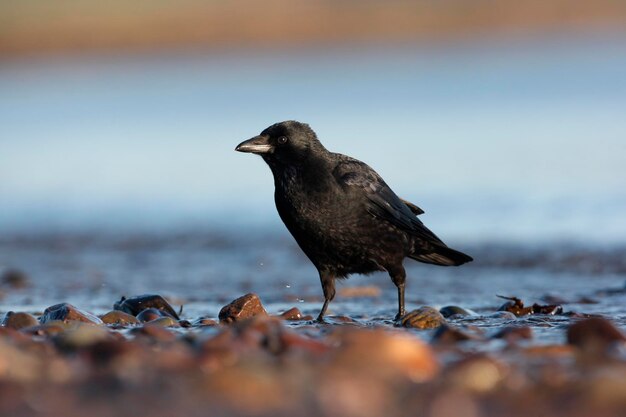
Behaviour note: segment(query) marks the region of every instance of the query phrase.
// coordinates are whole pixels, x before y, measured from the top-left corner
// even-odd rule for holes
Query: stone
[[[148,294],[128,298],[124,297],[114,304],[114,310],[118,310],[123,311],[134,316],[136,316],[146,309],[151,308],[158,310],[167,315],[179,320],[181,318],[172,307],[162,296],[154,294]]]
[[[419,339],[402,332],[392,331],[380,328],[372,330],[352,327],[343,327],[329,337],[330,345],[338,346],[329,352],[330,358],[329,369],[350,373],[353,378],[370,377],[390,377],[394,380],[396,376],[404,377],[416,382],[423,382],[431,379],[438,373],[439,364],[432,348]]]
[[[177,321],[171,317],[167,316],[162,316],[150,321],[149,324],[154,325],[165,327],[181,327],[178,321]]]
[[[279,317],[283,319],[283,320],[292,321],[296,321],[303,320],[303,316],[301,312],[297,307],[294,307],[280,314]]]
[[[6,314],[1,324],[6,327],[18,330],[24,328],[35,326],[39,324],[38,320],[30,314],[22,312],[14,312],[10,311],[6,313]]]
[[[40,319],[40,323],[44,324],[54,320],[58,320],[63,322],[74,321],[79,321],[98,325],[103,324],[102,320],[96,316],[90,313],[82,311],[68,303],[61,303],[47,308],[43,313]]]
[[[473,340],[481,340],[481,337],[473,334],[468,333],[458,328],[454,327],[444,324],[437,328],[437,329],[433,335],[432,341],[435,343],[444,344],[453,344],[464,341]]]
[[[208,317],[200,317],[192,322],[191,325],[192,327],[217,326],[219,323],[215,320]]]
[[[135,325],[141,322],[135,317],[129,314],[122,311],[114,310],[109,312],[102,316],[101,315],[101,320],[106,324],[112,324],[125,326],[130,325]]]
[[[446,307],[442,307],[439,311],[443,316],[446,319],[453,316],[469,316],[472,314],[471,313],[464,309],[460,307],[456,306],[444,306]]]
[[[1,274],[0,279],[0,283],[5,286],[9,287],[13,289],[22,289],[28,287],[30,280],[26,274],[22,271],[15,269],[7,269]]]
[[[267,313],[263,306],[257,294],[249,293],[235,300],[223,307],[219,313],[219,321],[227,324],[247,319],[259,315],[267,316]]]
[[[607,319],[597,317],[581,320],[570,325],[567,331],[567,340],[568,344],[575,346],[586,352],[595,353],[600,353],[604,352],[618,344],[626,341],[624,334]]]
[[[139,313],[136,318],[141,322],[150,322],[159,318],[166,316],[172,318],[172,317],[166,314],[163,314],[160,310],[153,308],[147,308]]]
[[[402,327],[406,327],[420,329],[431,329],[439,327],[447,323],[441,312],[432,307],[424,306],[405,314],[399,321]]]
[[[77,323],[75,326],[57,334],[53,339],[55,344],[59,349],[67,351],[72,351],[92,345],[112,338],[111,334],[107,328],[102,326],[95,326],[81,323]]]
[[[503,339],[509,342],[516,342],[522,340],[532,340],[533,336],[532,328],[527,326],[517,327],[519,326],[506,326],[499,330],[490,337],[493,339]]]

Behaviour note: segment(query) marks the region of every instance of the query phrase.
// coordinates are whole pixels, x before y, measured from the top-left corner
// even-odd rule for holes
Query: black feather
[[[341,154],[329,152],[319,141],[316,135],[308,125],[294,121],[289,121],[271,125],[258,136],[244,142],[237,147],[238,151],[259,153],[271,168],[275,183],[275,201],[279,215],[301,248],[319,271],[325,300],[319,319],[323,316],[335,293],[334,280],[355,273],[367,273],[386,269],[398,288],[399,300],[399,317],[404,311],[404,292],[405,272],[402,262],[406,256],[424,263],[447,266],[455,266],[471,261],[471,257],[448,247],[416,217],[424,211],[417,206],[398,197],[379,175],[365,163]]]

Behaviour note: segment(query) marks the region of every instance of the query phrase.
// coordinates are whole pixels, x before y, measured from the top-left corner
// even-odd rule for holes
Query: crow
[[[398,292],[398,310],[396,320],[405,315],[404,297],[406,274],[403,264],[405,256],[424,263],[445,266],[457,266],[473,260],[470,256],[450,248],[423,224],[416,216],[425,213],[419,207],[398,197],[379,175],[365,163],[344,155],[327,151],[309,125],[295,121],[284,121],[267,127],[261,134],[239,144],[235,151],[259,154],[269,166],[273,174],[275,187],[275,203],[280,217],[302,250],[318,270],[325,301],[316,321],[323,322],[329,304],[335,296],[335,279],[342,279],[353,273],[365,274],[377,271],[387,271]]]

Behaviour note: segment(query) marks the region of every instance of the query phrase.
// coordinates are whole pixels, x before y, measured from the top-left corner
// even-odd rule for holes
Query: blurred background
[[[180,1],[45,2],[33,1],[1,2],[0,8],[0,231],[146,230],[258,228],[272,230],[282,227],[274,208],[272,176],[260,158],[233,152],[234,146],[275,122],[293,118],[311,124],[328,149],[357,157],[373,166],[399,195],[425,208],[424,222],[447,240],[467,242],[536,241],[625,242],[626,228],[626,2],[606,0],[466,1],[301,1],[273,0],[262,2]]]
[[[94,2],[21,0],[0,3],[0,309],[39,311],[56,302],[67,301],[103,313],[121,296],[157,291],[184,305],[187,315],[216,314],[224,303],[248,291],[258,292],[272,313],[298,304],[305,313],[317,314],[322,296],[314,267],[303,256],[275,213],[272,175],[259,156],[235,153],[234,146],[279,120],[296,119],[310,124],[328,149],[361,159],[376,169],[399,195],[425,209],[422,220],[450,245],[473,255],[476,261],[459,269],[435,268],[407,261],[409,306],[454,304],[489,312],[503,302],[495,294],[514,295],[534,301],[552,293],[571,300],[595,298],[598,288],[623,288],[626,259],[626,2],[613,0],[567,0],[315,1],[294,0],[240,1],[151,0]],[[331,308],[354,317],[393,317],[396,291],[384,273],[349,280],[347,286],[372,286],[354,300],[341,292]],[[625,303],[621,297],[601,297],[602,303],[570,307],[626,319]]]

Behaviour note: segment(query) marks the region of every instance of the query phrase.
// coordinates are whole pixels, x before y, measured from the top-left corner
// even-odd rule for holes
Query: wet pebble
[[[460,342],[471,340],[480,340],[482,339],[479,335],[470,333],[461,329],[444,324],[438,328],[433,335],[432,342],[436,343],[445,344],[454,344]]]
[[[14,312],[10,311],[6,313],[6,314],[1,324],[6,327],[18,330],[24,328],[35,326],[39,324],[38,320],[30,314],[22,312]]]
[[[619,343],[623,343],[626,339],[625,335],[608,320],[603,318],[596,317],[582,320],[570,325],[567,331],[567,340],[568,344],[575,346],[589,353],[601,353],[606,351]]]
[[[168,342],[172,341],[176,339],[176,335],[172,332],[163,326],[157,325],[151,323],[147,323],[140,327],[133,328],[131,331],[131,334],[138,337],[144,337],[148,339],[152,340],[156,342]]]
[[[122,325],[122,326],[139,324],[141,322],[137,318],[129,314],[122,311],[114,310],[109,312],[102,316],[101,315],[101,320],[106,324],[113,324]]]
[[[213,326],[217,326],[219,323],[215,320],[208,317],[201,317],[191,322],[191,326],[194,327]]]
[[[163,314],[160,310],[153,308],[146,308],[138,314],[136,318],[141,322],[150,322],[154,320],[158,319],[162,317],[168,317],[173,318],[167,314]]]
[[[78,323],[76,325],[57,334],[53,339],[57,347],[62,350],[71,351],[95,344],[102,341],[107,340],[113,337],[107,328],[102,326],[96,326],[88,324]]]
[[[154,294],[148,294],[128,298],[124,297],[119,301],[114,304],[114,310],[119,310],[135,316],[147,309],[156,309],[165,315],[170,316],[179,321],[180,317],[172,307],[162,296]]]
[[[435,308],[427,306],[423,306],[404,315],[400,320],[400,326],[419,329],[431,329],[439,327],[447,323],[442,314]]]
[[[502,382],[506,375],[507,367],[503,364],[488,356],[484,355],[475,355],[464,359],[455,364],[448,370],[447,381],[450,385],[472,392],[483,394],[494,390]]]
[[[181,327],[178,321],[177,321],[171,317],[159,317],[155,319],[150,321],[149,324],[154,325],[156,325],[164,327]]]
[[[102,320],[93,314],[83,311],[68,303],[61,303],[47,308],[43,313],[40,319],[40,323],[44,324],[48,322],[57,320],[62,322],[77,321],[95,324],[103,324]]]
[[[444,318],[449,318],[453,316],[469,316],[472,314],[471,313],[464,309],[460,307],[456,306],[446,306],[442,308],[438,311],[443,315]]]
[[[280,314],[281,315],[278,316],[284,320],[292,321],[303,320],[303,316],[301,312],[297,307],[294,307],[290,309]]]
[[[331,359],[330,368],[342,369],[354,375],[382,373],[405,377],[415,381],[427,381],[436,375],[439,369],[439,364],[433,351],[428,345],[417,338],[402,333],[381,329],[372,330],[350,327],[342,327],[329,338],[338,347],[331,352]]]
[[[496,339],[503,339],[509,342],[515,342],[521,340],[529,340],[533,338],[533,333],[531,327],[524,326],[520,327],[514,326],[506,326],[501,329],[491,336],[491,338]]]
[[[223,307],[219,313],[219,320],[223,323],[231,323],[247,319],[259,315],[267,316],[267,313],[263,306],[259,297],[255,293],[250,293],[236,299],[227,305]]]
[[[0,283],[4,286],[14,289],[21,289],[25,288],[29,286],[30,280],[28,276],[22,271],[15,269],[7,269],[1,274],[0,279]]]

